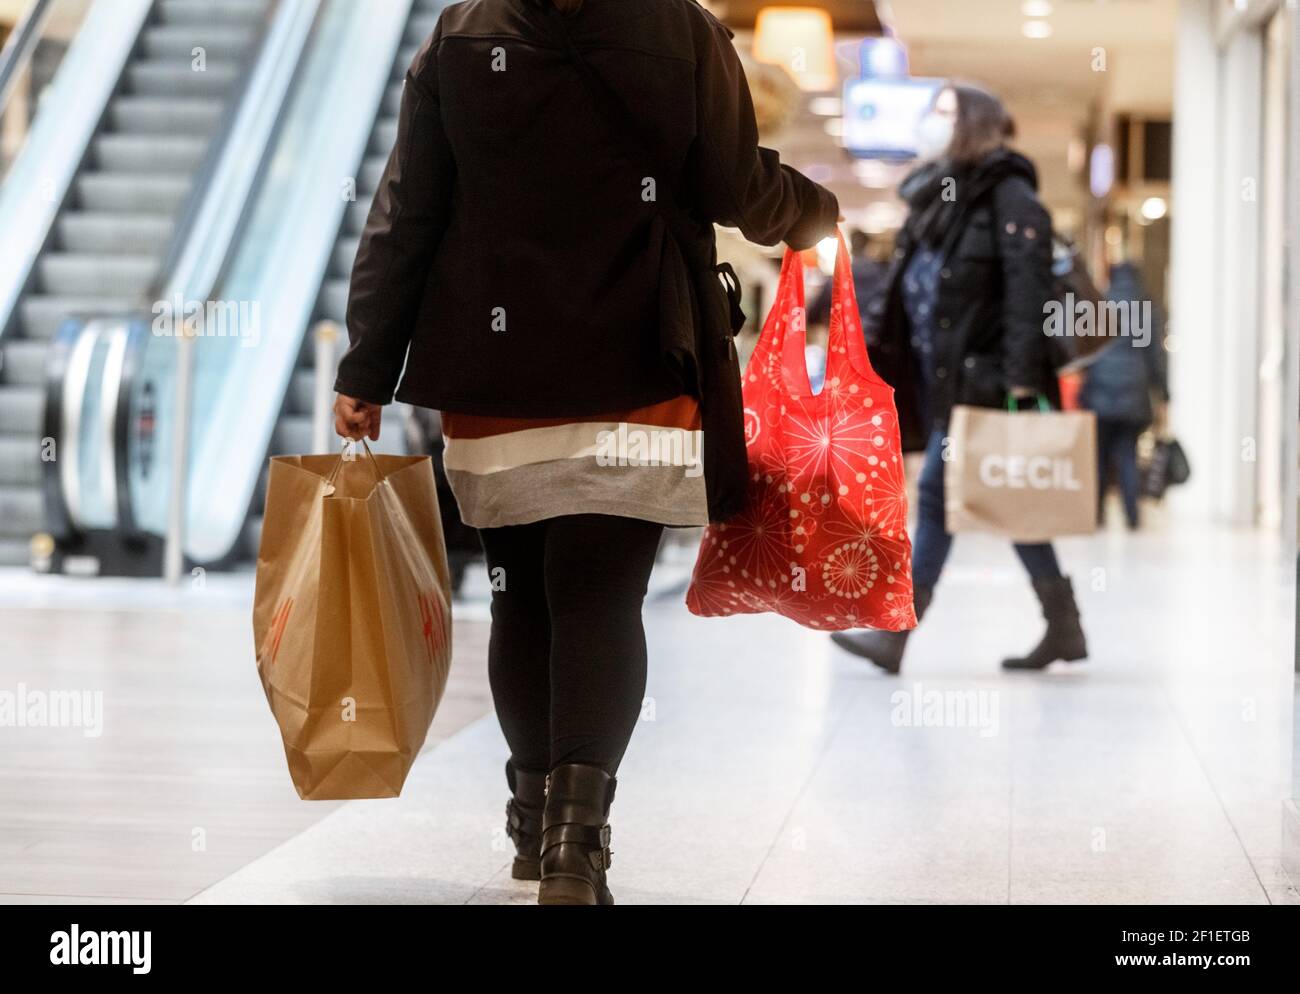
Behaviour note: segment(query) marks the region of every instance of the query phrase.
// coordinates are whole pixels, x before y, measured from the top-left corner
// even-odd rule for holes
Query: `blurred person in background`
[[[1031,161],[1006,147],[1016,129],[999,98],[976,86],[950,84],[941,90],[918,128],[921,165],[904,180],[899,193],[909,207],[885,289],[869,307],[864,327],[876,369],[895,390],[905,450],[925,450],[919,482],[918,520],[913,539],[913,579],[918,620],[925,614],[953,542],[945,527],[944,452],[951,409],[958,404],[1004,409],[1010,396],[1020,405],[1041,396],[1059,407],[1059,389],[1043,330],[1044,308],[1052,293],[1052,237],[1050,217],[1037,196],[1037,173]],[[1041,641],[1027,656],[1004,659],[1003,668],[1039,670],[1056,661],[1086,658],[1086,644],[1070,581],[1062,572],[1050,543],[1015,544],[1048,624]],[[909,632],[835,632],[835,643],[891,673],[899,672]]]
[[[378,439],[382,409],[394,399],[441,411],[448,476],[465,522],[479,530],[493,584],[488,668],[495,710],[509,748],[507,831],[516,848],[513,876],[538,880],[541,904],[611,904],[609,815],[617,772],[641,713],[648,672],[642,605],[664,527],[704,525],[708,516],[704,478],[684,465],[610,465],[592,454],[599,438],[633,424],[638,431],[686,435],[676,451],[693,451],[701,407],[665,359],[665,335],[695,326],[689,275],[655,203],[644,198],[648,176],[629,150],[641,135],[663,169],[657,196],[684,189],[704,242],[719,222],[762,244],[808,248],[836,231],[836,197],[760,148],[751,95],[728,29],[691,0],[492,0],[449,6],[406,74],[396,142],[369,214],[352,273],[347,321],[351,344],[337,379],[336,430],[345,437]],[[627,112],[627,135],[614,133],[587,83],[604,85]]]
[[[1138,437],[1158,419],[1162,424],[1169,397],[1163,337],[1163,316],[1145,289],[1136,265],[1122,261],[1111,268],[1107,300],[1122,305],[1117,311],[1121,325],[1111,332],[1122,337],[1105,348],[1087,369],[1079,405],[1094,412],[1097,420],[1099,524],[1104,524],[1105,493],[1113,473],[1117,479],[1129,530],[1138,529],[1140,485],[1137,457]],[[1144,321],[1140,335],[1134,326],[1134,318],[1146,309],[1150,320]],[[1159,411],[1153,409],[1152,392],[1159,400]]]
[[[849,239],[852,261],[852,270],[855,293],[860,311],[865,312],[871,300],[884,286],[888,271],[887,267],[870,257],[870,236],[860,229],[852,229]],[[806,321],[809,326],[829,325],[834,280],[828,278],[822,285],[812,303],[807,308]]]

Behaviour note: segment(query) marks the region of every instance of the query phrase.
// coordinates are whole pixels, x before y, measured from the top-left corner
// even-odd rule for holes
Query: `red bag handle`
[[[867,351],[853,275],[851,254],[842,232],[837,231],[838,248],[834,272],[826,374],[827,380],[837,377],[843,379],[855,374],[892,390],[873,368]]]
[[[783,261],[776,296],[750,361],[754,374],[771,369],[785,390],[791,396],[805,398],[814,396],[807,371],[805,354],[806,313],[802,253],[787,248]],[[842,232],[837,228],[837,254],[832,280],[832,302],[827,353],[826,379],[845,378],[854,374],[888,387],[873,369],[867,352],[854,288],[851,255]]]
[[[774,301],[760,334],[750,361],[756,370],[770,364],[773,360],[782,356],[790,323],[783,319],[788,314],[803,313],[805,309],[804,284],[801,258],[799,253],[787,248],[783,261]]]

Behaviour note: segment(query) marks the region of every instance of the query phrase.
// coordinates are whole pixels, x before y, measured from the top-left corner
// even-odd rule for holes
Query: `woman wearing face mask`
[[[1059,405],[1059,394],[1043,331],[1044,307],[1051,294],[1051,220],[1037,197],[1037,172],[1029,160],[1005,146],[1014,135],[1013,121],[997,97],[972,85],[948,85],[938,95],[917,132],[923,164],[904,181],[899,192],[911,209],[899,237],[887,288],[873,302],[865,323],[874,366],[896,391],[905,449],[926,451],[919,483],[919,518],[913,540],[913,577],[918,620],[928,607],[953,540],[944,527],[944,448],[951,407],[958,404],[1003,408],[1009,396],[1030,403],[1040,395]],[[1028,655],[1002,661],[1007,669],[1041,669],[1058,660],[1073,661],[1086,657],[1086,645],[1069,579],[1062,575],[1051,544],[1016,544],[1015,551],[1028,572],[1048,625],[1044,637]],[[849,632],[834,634],[834,642],[891,673],[899,672],[908,633]]]

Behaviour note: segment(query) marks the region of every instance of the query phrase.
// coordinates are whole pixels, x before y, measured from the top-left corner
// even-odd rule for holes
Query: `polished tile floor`
[[[696,620],[680,605],[687,559],[669,556],[645,613],[653,668],[642,722],[620,775],[610,879],[619,903],[952,902],[1299,902],[1280,867],[1282,801],[1291,794],[1294,568],[1274,536],[1156,520],[1145,534],[1114,531],[1061,544],[1062,558],[1080,590],[1093,659],[1037,675],[1002,675],[996,660],[1031,644],[1039,627],[1032,598],[1008,547],[992,539],[963,538],[900,678],[888,678],[836,650],[825,637],[776,618]],[[138,706],[123,713],[112,746],[0,730],[0,900],[139,899],[178,901],[530,903],[536,888],[509,879],[509,844],[502,831],[504,742],[488,709],[481,668],[486,614],[480,588],[460,608],[456,665],[466,688],[397,800],[309,806],[294,797],[251,664],[242,584],[224,579],[202,604],[138,584],[108,595],[74,583],[56,598],[76,610],[51,610],[49,591],[0,579],[18,674],[97,673]],[[190,852],[193,825],[212,825],[205,854]]]

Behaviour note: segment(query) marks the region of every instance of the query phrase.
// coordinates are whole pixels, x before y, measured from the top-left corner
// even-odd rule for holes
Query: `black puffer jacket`
[[[940,163],[924,165],[905,180],[900,192],[912,209],[899,237],[886,287],[868,306],[865,327],[874,367],[896,391],[905,450],[922,450],[932,429],[945,427],[954,403],[1001,408],[1011,387],[1025,387],[1044,394],[1059,406],[1059,389],[1044,334],[1045,306],[1052,294],[1052,234],[1050,216],[1037,198],[1037,174],[1030,160],[1009,150],[998,150],[971,169],[950,172]],[[927,401],[932,423],[923,424],[922,379],[901,292],[902,277],[921,239],[938,248],[943,259],[935,308],[935,389]]]
[[[447,7],[407,73],[396,142],[371,209],[353,269],[347,317],[351,347],[340,367],[336,390],[381,405],[396,399],[448,411],[507,417],[571,417],[657,403],[682,391],[665,358],[665,333],[693,349],[694,314],[682,263],[653,202],[672,185],[709,240],[714,222],[737,227],[753,242],[807,247],[834,231],[839,208],[834,196],[760,147],[748,86],[728,29],[691,0],[588,0],[567,25],[575,46],[627,110],[626,126],[658,153],[653,173],[628,159],[626,136],[614,135],[566,50],[551,5],[533,0],[470,0]]]
[[[1124,304],[1118,330],[1123,336],[1106,347],[1088,369],[1080,400],[1081,406],[1094,412],[1101,419],[1129,424],[1144,428],[1153,422],[1151,395],[1153,390],[1163,402],[1169,399],[1167,380],[1162,316],[1158,307],[1151,301],[1133,264],[1121,263],[1112,268],[1107,300]]]

